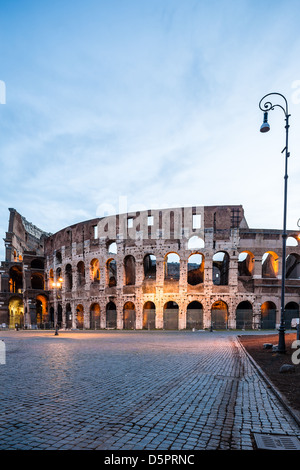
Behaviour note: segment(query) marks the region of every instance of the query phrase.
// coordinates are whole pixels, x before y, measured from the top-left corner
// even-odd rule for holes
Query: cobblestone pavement
[[[237,341],[234,332],[139,331],[61,332],[55,337],[54,332],[0,331],[0,339],[4,340],[6,352],[6,363],[0,366],[1,381],[0,386],[1,407],[0,412],[0,449],[49,450],[99,449],[104,450],[191,450],[241,449],[250,450],[255,448],[253,432],[291,435],[300,437],[299,427],[254,368]]]

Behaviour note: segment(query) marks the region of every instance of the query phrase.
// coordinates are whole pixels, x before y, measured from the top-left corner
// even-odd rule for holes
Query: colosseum
[[[299,317],[300,255],[297,232],[288,232],[286,260],[282,260],[282,231],[274,229],[249,229],[242,205],[185,207],[120,214],[81,222],[65,228],[53,234],[44,232],[29,222],[14,209],[9,209],[8,231],[5,238],[5,260],[1,264],[0,325],[10,328],[119,329],[163,329],[167,330],[238,329],[273,329],[280,322],[281,278],[282,262],[286,261],[285,324],[288,329],[292,318]]]

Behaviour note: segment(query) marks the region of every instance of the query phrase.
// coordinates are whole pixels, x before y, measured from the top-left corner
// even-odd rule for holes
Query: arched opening
[[[292,246],[298,246],[298,240],[297,236],[289,236],[286,241],[286,245],[287,247]]]
[[[143,262],[144,270],[144,278],[147,279],[156,279],[156,257],[152,254],[147,254],[144,258]]]
[[[135,258],[131,255],[129,255],[125,257],[124,262],[124,274],[125,278],[124,280],[124,284],[128,286],[129,285],[135,285]]]
[[[43,261],[39,259],[35,259],[33,260],[32,260],[31,264],[31,268],[34,269],[42,269],[43,271],[44,267],[44,261]]]
[[[156,314],[155,305],[152,301],[148,301],[144,304],[143,311],[143,329],[155,329],[155,318]]]
[[[117,284],[117,264],[115,260],[113,259],[109,259],[106,264],[107,278],[107,283],[108,287],[115,287]]]
[[[173,301],[169,301],[164,305],[163,318],[163,328],[166,330],[178,330],[179,307],[177,303]]]
[[[274,303],[269,301],[267,301],[262,304],[261,309],[261,329],[275,329],[276,325],[276,307]]]
[[[24,325],[24,307],[22,299],[21,299],[17,297],[12,297],[9,301],[9,307],[8,305],[9,315],[9,328],[15,328],[17,324],[17,326],[21,329]]]
[[[251,303],[248,301],[243,301],[238,304],[236,311],[236,328],[239,329],[252,329],[253,327],[253,309]]]
[[[56,262],[57,264],[61,264],[62,262],[62,256],[60,251],[57,251],[55,257],[56,255]]]
[[[79,304],[76,308],[76,325],[78,329],[83,329],[84,325],[84,310],[83,305]]]
[[[85,266],[83,261],[79,261],[77,265],[77,287],[83,287],[85,284]]]
[[[227,252],[226,252],[221,251],[214,254],[213,259],[213,284],[216,285],[228,285],[229,275],[229,256]]]
[[[22,271],[22,267],[20,266],[13,266],[10,268],[9,275],[10,276],[9,283],[9,289],[10,293],[22,293],[23,286]]]
[[[135,307],[134,303],[133,303],[129,301],[125,303],[123,310],[123,329],[135,329],[136,316]]]
[[[40,273],[32,273],[31,278],[31,288],[33,289],[40,290],[44,290],[44,276]]]
[[[54,275],[53,277],[51,276],[50,288],[55,288],[62,289],[63,283],[64,283],[64,279],[62,276],[62,272],[61,268],[57,268],[56,273],[56,280],[54,279]],[[72,285],[72,282],[71,283]]]
[[[94,283],[99,283],[100,281],[100,273],[99,260],[97,259],[92,259],[90,265],[90,271],[91,281]]]
[[[49,274],[49,288],[52,288],[53,287],[54,279],[54,274],[53,269],[50,269]]]
[[[188,249],[190,250],[194,250],[203,249],[205,246],[204,240],[198,236],[194,235],[188,241]]]
[[[203,283],[204,279],[204,258],[202,254],[198,253],[194,253],[189,256],[188,261],[188,284],[193,285],[197,285]]]
[[[228,327],[228,309],[227,304],[223,301],[217,301],[212,305],[211,312],[211,319],[212,327],[217,330],[223,329],[227,329]]]
[[[93,303],[90,308],[90,329],[94,329],[95,330],[100,329],[100,307],[98,303]]]
[[[72,289],[73,284],[72,273],[72,266],[69,264],[67,264],[65,270],[65,287],[66,291],[71,291]]]
[[[56,279],[59,283],[59,279],[62,279],[62,271],[60,267],[56,269]]]
[[[116,242],[110,242],[107,247],[107,250],[109,254],[117,254],[117,246]]]
[[[170,253],[165,256],[164,265],[164,279],[167,280],[173,280],[178,281],[180,277],[180,258],[178,254],[173,252],[171,253]]]
[[[254,256],[251,252],[247,251],[246,251],[239,253],[238,262],[238,275],[241,276],[251,276],[253,275],[254,265]]]
[[[286,261],[286,279],[300,279],[300,255],[298,254],[292,253],[287,256]]]
[[[291,320],[294,318],[299,318],[299,304],[295,302],[290,302],[286,304],[285,309],[284,315],[285,327],[286,328],[288,329],[291,328]]]
[[[109,329],[116,329],[117,327],[117,315],[116,306],[114,302],[110,301],[107,305],[106,308],[106,328]]]
[[[276,278],[278,273],[278,257],[276,253],[269,251],[271,252],[267,252],[263,255],[262,262],[262,277],[265,278]]]
[[[191,302],[190,302],[187,308],[186,323],[186,329],[203,329],[203,307],[201,303],[197,301],[193,301]]]
[[[49,328],[49,320],[47,308],[47,298],[43,295],[38,295],[36,299],[36,318],[37,326],[40,328]]]
[[[72,311],[70,303],[67,303],[66,306],[66,327],[67,329],[71,329],[72,327]]]
[[[43,319],[43,304],[42,300],[37,297],[36,302],[36,317],[37,327],[39,328],[43,328],[43,323],[42,325]]]

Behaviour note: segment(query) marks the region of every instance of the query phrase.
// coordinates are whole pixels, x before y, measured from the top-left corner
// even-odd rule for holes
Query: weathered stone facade
[[[59,326],[65,328],[169,329],[238,328],[273,328],[279,323],[280,311],[282,252],[282,230],[249,229],[242,206],[207,206],[145,211],[93,219],[70,226],[54,234],[46,234],[30,224],[14,210],[10,209],[9,230],[6,235],[6,260],[2,264],[1,275],[0,322],[15,327],[16,323],[27,328]],[[299,317],[300,253],[297,233],[290,232],[287,250],[286,273],[286,327],[290,325],[290,318]]]

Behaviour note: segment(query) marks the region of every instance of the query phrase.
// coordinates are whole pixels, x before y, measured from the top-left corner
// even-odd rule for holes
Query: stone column
[[[136,326],[135,324],[136,329],[142,329],[143,327],[143,308],[142,301],[137,299],[142,299],[141,298],[142,294],[142,289],[140,288],[136,288],[136,300],[135,304],[136,318]]]
[[[262,275],[262,255],[255,255],[254,264],[253,275],[253,279],[261,279]]]
[[[203,309],[203,328],[206,329],[210,329],[211,325],[211,310],[210,299],[206,300],[208,299],[204,298],[202,303]]]
[[[163,329],[163,303],[160,296],[159,297],[159,299],[156,303],[156,312],[155,325],[156,329]],[[161,293],[162,295],[162,288],[160,288]],[[157,293],[159,294],[159,292]]]
[[[186,303],[184,300],[180,300],[178,303],[178,308],[179,306],[178,313],[178,329],[181,330],[186,328]]]
[[[123,329],[123,299],[121,299],[118,295],[116,301],[116,302],[117,320],[117,329]]]

